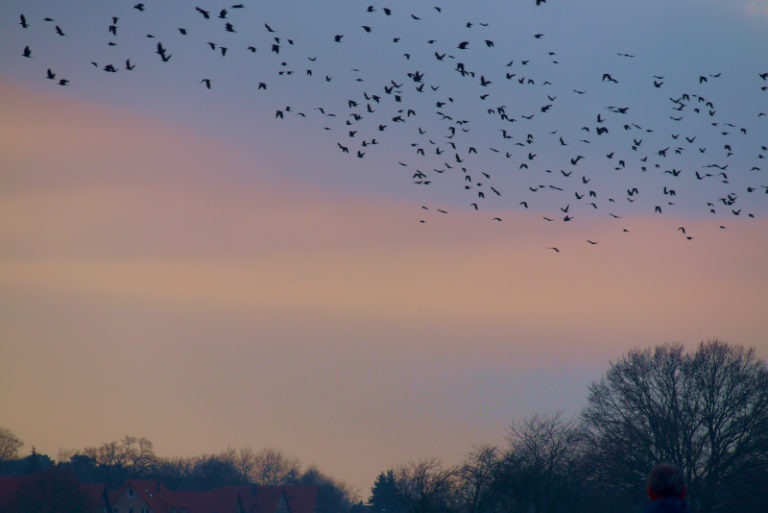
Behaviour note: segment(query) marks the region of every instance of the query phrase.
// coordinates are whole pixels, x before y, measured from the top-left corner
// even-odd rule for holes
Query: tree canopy
[[[17,459],[19,450],[25,443],[15,435],[12,431],[7,428],[0,426],[0,461]]]
[[[598,463],[596,479],[603,480],[618,492],[642,495],[641,483],[651,466],[662,461],[672,461],[684,470],[689,486],[689,500],[700,513],[710,513],[717,505],[727,501],[728,487],[745,480],[748,470],[764,469],[768,456],[768,368],[756,356],[754,350],[713,341],[701,343],[693,354],[687,354],[680,344],[659,346],[654,349],[633,350],[612,365],[603,378],[590,387],[587,407],[583,411],[584,426]]]

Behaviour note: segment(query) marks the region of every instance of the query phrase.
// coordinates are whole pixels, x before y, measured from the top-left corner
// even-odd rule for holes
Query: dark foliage
[[[10,509],[15,513],[92,513],[92,505],[88,503],[88,498],[79,488],[79,484],[75,476],[68,470],[55,466],[50,466],[41,474],[23,483],[17,491]]]

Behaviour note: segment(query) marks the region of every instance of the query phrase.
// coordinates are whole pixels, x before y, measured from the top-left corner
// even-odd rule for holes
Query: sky
[[[679,341],[689,347],[714,338],[755,348],[759,357],[768,358],[764,319],[768,295],[768,166],[761,155],[768,155],[768,83],[762,49],[768,47],[768,2],[734,0],[514,2],[376,3],[332,2],[245,2],[242,9],[214,0],[196,3],[212,15],[207,20],[187,2],[123,2],[14,1],[0,3],[0,407],[2,425],[50,456],[131,435],[148,436],[161,456],[192,456],[246,445],[278,448],[352,486],[365,499],[378,472],[419,457],[437,456],[456,463],[478,443],[504,445],[507,426],[526,415],[562,411],[574,416],[585,405],[589,385],[629,349]]]

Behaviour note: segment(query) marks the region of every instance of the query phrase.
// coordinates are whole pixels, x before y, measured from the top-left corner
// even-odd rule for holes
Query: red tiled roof
[[[107,506],[105,503],[105,497],[106,485],[95,483],[79,483],[79,488],[87,497],[89,510],[95,512],[100,512]]]
[[[173,510],[187,509],[187,505],[175,498],[173,494],[164,487],[160,482],[152,480],[135,480],[131,479],[126,481],[120,489],[116,491],[109,492],[109,498],[112,505],[125,493],[128,487],[132,487],[136,495],[146,503],[153,513],[172,513]]]
[[[317,495],[317,488],[313,486],[262,486],[256,487],[256,493],[251,507],[246,507],[246,513],[275,513],[281,497],[284,496],[290,513],[314,513]]]
[[[229,486],[222,488],[203,491],[187,490],[169,491],[179,502],[183,503],[190,513],[238,513],[238,501],[243,513],[276,513],[281,496],[285,498],[286,504],[290,513],[314,513],[317,495],[317,488],[313,486]]]
[[[188,513],[238,513],[239,487],[229,487],[209,490],[178,490],[171,492],[177,500],[187,505],[188,509]]]
[[[159,481],[130,479],[126,481],[120,489],[106,492],[110,507],[114,507],[116,501],[131,487],[137,497],[146,503],[153,513],[183,513],[210,513],[276,513],[280,501],[283,497],[289,513],[314,513],[317,499],[317,486],[232,486],[209,490],[168,490]],[[0,513],[9,513],[8,508],[18,488],[25,482],[31,480],[35,476],[0,476]],[[79,488],[87,495],[93,512],[97,513],[107,505],[104,503],[106,486],[102,484],[82,483]]]
[[[297,486],[289,486],[281,487],[284,489],[289,508],[292,513],[315,513],[318,488],[315,486]]]

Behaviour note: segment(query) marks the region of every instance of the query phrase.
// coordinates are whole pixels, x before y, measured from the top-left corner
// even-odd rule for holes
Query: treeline
[[[374,513],[550,513],[639,512],[648,501],[644,483],[651,466],[664,461],[675,463],[684,471],[688,485],[687,503],[697,513],[768,513],[768,369],[752,350],[715,341],[700,344],[693,354],[686,353],[681,345],[667,345],[645,350],[633,350],[611,365],[606,375],[589,387],[588,403],[576,419],[566,419],[560,414],[531,416],[509,427],[506,447],[477,446],[459,466],[444,466],[437,458],[413,462],[382,472],[376,479],[369,502]]]
[[[103,482],[115,487],[131,476],[159,480],[170,488],[209,488],[235,484],[306,484],[319,486],[318,513],[569,513],[604,511],[623,513],[638,512],[647,501],[644,481],[651,466],[669,460],[684,470],[689,488],[687,502],[697,513],[765,513],[768,509],[768,366],[750,349],[716,341],[701,343],[693,353],[686,353],[681,345],[666,345],[644,350],[633,350],[611,365],[605,375],[590,386],[586,406],[577,418],[567,419],[560,413],[530,416],[510,425],[505,447],[477,446],[458,465],[446,465],[436,458],[409,462],[379,473],[364,504],[348,487],[313,468],[302,471],[298,461],[277,450],[230,449],[222,453],[192,458],[165,459],[156,457],[148,439],[131,437],[60,457],[58,465],[68,469],[83,482]],[[28,457],[0,462],[0,472],[31,472],[53,464],[49,457],[34,453]],[[0,439],[0,461],[4,445]]]
[[[33,447],[30,455],[19,459],[18,450],[23,444],[12,432],[0,427],[0,456],[3,446],[16,448],[5,452],[5,458],[0,457],[0,475],[37,475],[56,468],[56,476],[67,474],[82,483],[102,483],[115,490],[128,479],[142,479],[157,480],[170,489],[208,489],[234,485],[310,485],[318,487],[317,513],[339,513],[349,511],[353,504],[353,494],[346,484],[334,479],[313,466],[303,469],[298,459],[287,455],[280,450],[271,448],[256,450],[250,447],[230,448],[217,454],[210,454],[193,457],[165,458],[156,455],[151,441],[145,437],[125,436],[122,440],[106,442],[96,447],[88,447],[82,450],[64,452],[58,455],[58,463],[47,455],[38,453]]]

